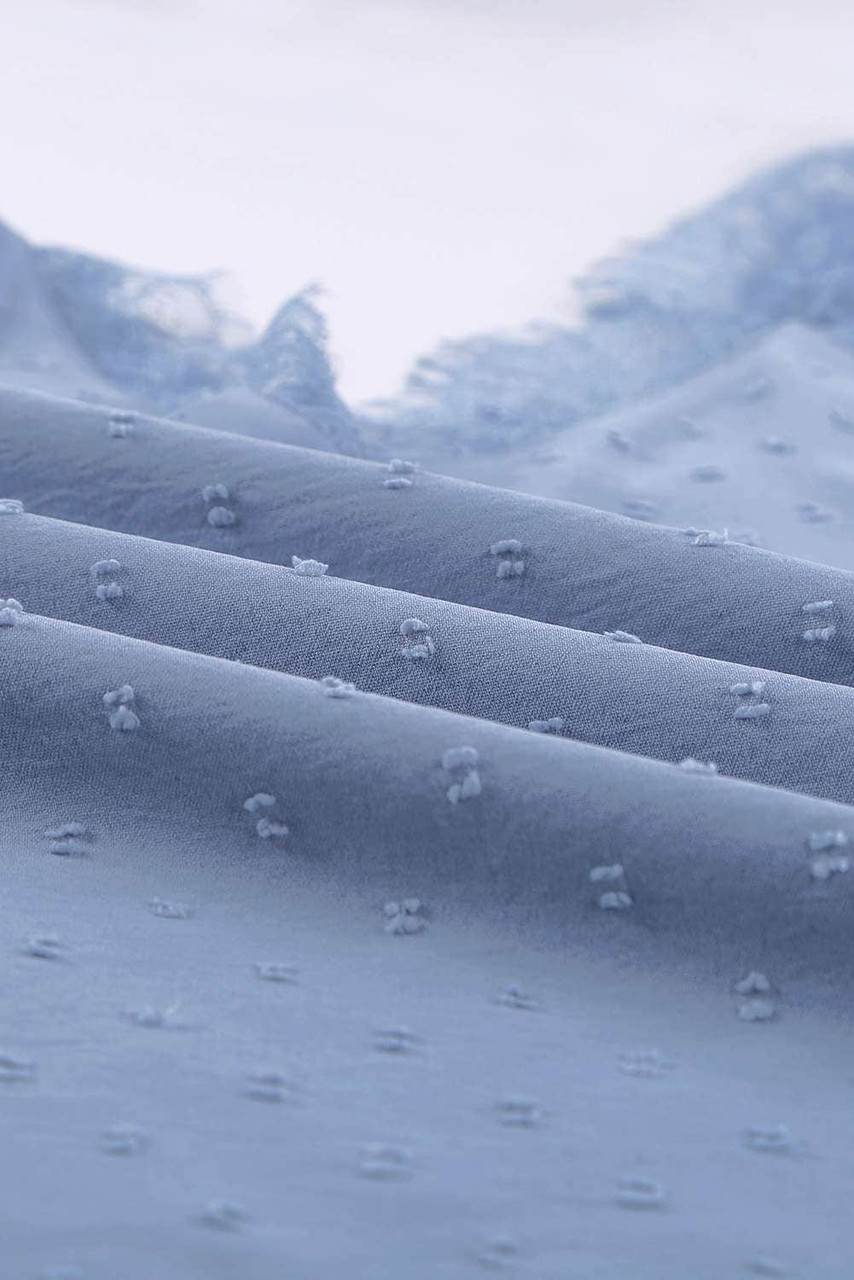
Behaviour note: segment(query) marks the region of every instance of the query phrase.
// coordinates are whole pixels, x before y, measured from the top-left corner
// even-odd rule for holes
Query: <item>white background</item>
[[[232,276],[231,299],[260,324],[286,295],[315,278],[328,284],[334,348],[345,394],[355,399],[392,392],[412,359],[440,338],[569,313],[571,277],[592,261],[709,199],[759,166],[809,146],[854,137],[854,7],[837,0],[680,0],[382,0],[6,0],[0,6],[0,215],[36,242],[64,243],[152,268],[191,272],[224,267]]]

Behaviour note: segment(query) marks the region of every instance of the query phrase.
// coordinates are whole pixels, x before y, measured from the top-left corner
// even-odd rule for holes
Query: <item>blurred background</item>
[[[566,320],[578,313],[569,282],[593,262],[705,204],[761,167],[818,145],[854,139],[853,7],[837,0],[393,0],[30,0],[4,6],[0,44],[2,195],[0,217],[33,242],[68,246],[158,272],[201,273],[221,268],[220,296],[258,327],[267,323],[282,300],[314,280],[322,280],[340,391],[355,404],[396,393],[415,359],[443,339],[513,327],[533,319]]]

